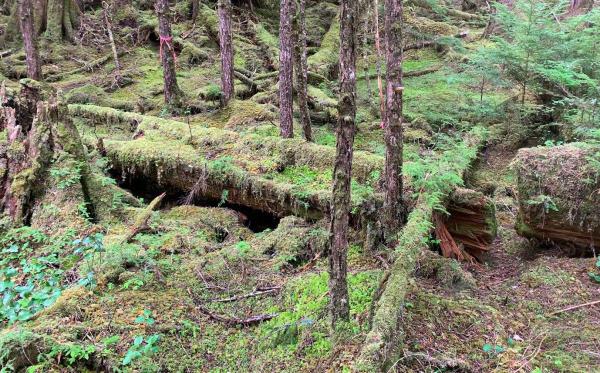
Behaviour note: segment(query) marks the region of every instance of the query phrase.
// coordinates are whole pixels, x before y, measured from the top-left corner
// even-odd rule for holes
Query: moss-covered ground
[[[243,93],[225,108],[219,108],[219,54],[214,35],[216,13],[203,5],[197,26],[181,20],[173,28],[179,54],[177,76],[188,106],[172,113],[163,106],[162,75],[155,38],[151,35],[127,46],[120,60],[130,84],[115,87],[113,62],[64,76],[51,84],[62,90],[71,107],[73,118],[85,142],[108,207],[101,221],[88,222],[78,194],[68,188],[75,168],[56,160],[47,198],[40,205],[32,228],[9,229],[0,220],[0,285],[6,305],[0,319],[0,369],[48,372],[115,371],[215,371],[349,371],[364,342],[373,295],[388,264],[386,251],[368,251],[362,230],[352,230],[349,262],[350,322],[335,336],[328,327],[327,221],[279,215],[273,228],[251,231],[248,214],[228,203],[228,190],[219,191],[221,202],[203,203],[198,190],[185,190],[153,212],[146,228],[127,243],[124,239],[149,200],[140,200],[116,185],[141,170],[162,162],[157,175],[170,175],[166,170],[208,167],[208,175],[236,176],[241,190],[257,179],[304,202],[317,195],[326,206],[335,152],[334,122],[313,125],[315,144],[306,143],[297,129],[294,140],[279,140],[276,76],[262,80],[257,95],[252,98],[243,83],[236,80],[236,90]],[[567,258],[554,251],[537,251],[514,231],[515,179],[508,165],[513,155],[512,126],[488,112],[512,95],[511,89],[487,92],[481,101],[477,81],[465,72],[463,58],[480,43],[477,28],[462,48],[440,51],[430,48],[408,51],[404,65],[407,73],[440,66],[428,75],[405,78],[405,148],[407,191],[411,196],[434,183],[456,185],[455,175],[439,177],[456,160],[443,158],[444,152],[456,145],[458,164],[471,149],[457,145],[464,133],[481,124],[492,136],[492,147],[469,174],[467,185],[494,198],[500,233],[483,265],[451,264],[473,274],[475,286],[460,290],[451,288],[437,276],[414,278],[405,305],[406,346],[413,354],[395,363],[391,371],[439,371],[439,359],[459,359],[475,371],[577,372],[600,370],[600,316],[598,308],[586,307],[551,315],[567,306],[586,302],[598,295],[599,286],[590,281],[588,272],[596,270],[592,258]],[[355,207],[381,193],[381,173],[385,149],[378,102],[375,56],[368,55],[369,87],[359,58],[357,127],[353,193]],[[337,83],[329,65],[335,61],[336,4],[319,1],[308,8],[310,63],[325,79],[308,87],[314,111],[335,114]],[[236,68],[252,72],[252,80],[276,70],[277,16],[269,7],[258,8],[249,22],[240,13],[235,15]],[[72,71],[111,52],[91,44],[43,46],[47,76]],[[413,16],[408,23],[415,29],[455,34],[462,22],[450,19],[443,23]],[[156,26],[151,11],[137,12],[137,31],[153,33]],[[124,163],[139,165],[139,169],[123,169],[120,175],[99,172],[111,170],[110,154]],[[17,57],[2,68],[3,74],[24,70],[23,59]],[[95,146],[101,137],[110,156],[102,158]],[[127,6],[116,15],[116,22],[132,19]],[[6,81],[10,90],[19,87],[15,77]],[[6,132],[1,131],[0,146],[6,146]],[[426,361],[418,352],[438,359]],[[134,29],[122,31],[133,38]],[[52,229],[57,219],[61,229]]]

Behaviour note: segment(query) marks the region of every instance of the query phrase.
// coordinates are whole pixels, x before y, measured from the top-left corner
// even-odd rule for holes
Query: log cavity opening
[[[144,199],[147,203],[166,191],[166,195],[162,203],[162,208],[166,209],[185,204],[190,204],[203,207],[218,207],[227,208],[234,211],[238,214],[240,222],[252,231],[256,233],[262,232],[268,229],[274,230],[279,224],[281,217],[274,212],[261,210],[242,205],[227,202],[226,198],[218,199],[200,195],[196,197],[191,201],[186,201],[187,193],[188,192],[174,189],[166,190],[157,185],[151,180],[141,176],[128,175],[127,179],[123,180],[117,175],[112,175],[117,181],[119,186],[131,192],[135,197]]]

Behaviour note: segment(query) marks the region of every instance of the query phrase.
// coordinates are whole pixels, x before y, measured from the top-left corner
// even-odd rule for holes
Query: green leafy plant
[[[53,304],[63,291],[72,281],[68,283],[64,276],[65,272],[73,269],[76,265],[103,250],[102,242],[103,236],[99,234],[81,239],[74,239],[74,231],[66,231],[61,237],[50,237],[35,229],[28,227],[21,227],[10,231],[0,238],[0,291],[2,298],[0,305],[0,322],[5,320],[10,323],[28,320],[41,310]],[[93,285],[93,272],[89,272],[78,280],[78,284],[86,286]]]
[[[80,182],[81,178],[81,174],[82,164],[77,162],[73,167],[51,168],[50,170],[50,174],[55,180],[59,189],[66,189]]]
[[[588,274],[591,280],[599,284],[600,284],[600,258],[597,258],[597,260],[595,264],[596,270],[596,272],[589,272]]]
[[[84,362],[89,360],[92,354],[96,353],[96,349],[94,345],[68,344],[63,345],[56,345],[52,347],[51,351],[43,356],[41,360],[56,360],[60,364],[62,359],[70,366],[71,366],[78,362],[82,361]]]
[[[552,211],[559,211],[558,207],[557,206],[551,197],[546,195],[539,195],[535,197],[526,201],[526,203],[530,205],[541,206],[543,209],[544,213],[548,213]]]
[[[122,361],[122,365],[126,366],[130,365],[133,361],[142,357],[150,355],[160,351],[157,345],[161,338],[160,334],[155,334],[150,336],[136,336],[133,341],[133,342],[127,351]]]

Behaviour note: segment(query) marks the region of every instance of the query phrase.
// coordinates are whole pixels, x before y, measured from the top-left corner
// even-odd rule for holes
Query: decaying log
[[[261,210],[278,216],[295,215],[311,219],[319,219],[328,212],[330,204],[330,189],[316,190],[306,195],[300,195],[287,183],[280,183],[257,172],[239,167],[222,167],[212,154],[201,154],[202,146],[197,147],[177,141],[190,133],[185,123],[88,105],[69,105],[72,114],[95,123],[102,123],[126,125],[133,122],[137,123],[137,130],[147,134],[133,141],[124,141],[104,139],[104,148],[116,174],[124,175],[124,185],[153,185],[161,191],[168,190],[174,193],[187,194],[197,185],[201,190],[200,196],[207,199],[220,200],[224,189],[228,191],[227,202]],[[333,162],[335,149],[307,142],[301,139],[283,139],[276,137],[261,137],[241,135],[235,132],[216,128],[194,127],[193,140],[195,144],[212,144],[220,140],[220,146],[229,148],[231,156],[247,157],[247,152],[252,151],[254,162],[262,156],[273,160],[273,154],[278,154],[281,169],[291,165],[313,167],[326,170]],[[357,151],[353,163],[353,178],[359,182],[365,182],[373,172],[382,168],[383,161],[382,157]],[[158,130],[162,140],[159,145],[147,139],[156,135]],[[365,204],[377,204],[381,196],[375,195]],[[362,213],[362,207],[357,206],[357,217]],[[89,146],[95,146],[95,140]]]
[[[462,188],[457,188],[450,197],[450,201],[447,207],[447,215],[437,215],[437,222],[446,228],[451,239],[456,242],[461,254],[452,255],[448,257],[454,257],[460,260],[467,260],[472,261],[473,258],[480,260],[483,253],[487,252],[495,237],[497,232],[497,227],[495,215],[495,207],[492,201],[481,193],[473,190]]]
[[[520,149],[515,159],[514,164],[517,174],[518,200],[519,209],[516,228],[518,233],[529,238],[535,238],[549,243],[582,249],[596,248],[600,243],[600,169],[597,165],[600,160],[600,146],[581,143],[574,143],[561,146]]]

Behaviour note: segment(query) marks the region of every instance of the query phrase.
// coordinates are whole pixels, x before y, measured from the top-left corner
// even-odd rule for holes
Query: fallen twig
[[[551,316],[565,312],[581,308],[598,304],[600,304],[600,300],[596,300],[596,301],[589,302],[587,303],[570,306],[566,308],[550,313],[548,316]]]
[[[218,302],[222,303],[229,302],[233,302],[238,300],[245,299],[262,295],[267,294],[273,293],[278,291],[282,288],[280,287],[272,287],[268,288],[264,288],[262,289],[258,288],[254,291],[249,293],[235,296],[227,298],[219,299],[212,300],[212,302]]]

